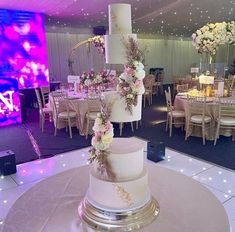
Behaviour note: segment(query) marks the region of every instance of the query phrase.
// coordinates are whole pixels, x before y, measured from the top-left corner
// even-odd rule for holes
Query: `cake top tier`
[[[114,138],[111,144],[109,149],[112,154],[121,154],[126,155],[124,154],[135,152],[140,150],[143,149],[146,144],[146,142],[142,140],[137,138],[132,137],[130,138]]]
[[[109,34],[131,34],[132,32],[131,13],[131,5],[129,4],[110,4],[108,8],[109,10]]]

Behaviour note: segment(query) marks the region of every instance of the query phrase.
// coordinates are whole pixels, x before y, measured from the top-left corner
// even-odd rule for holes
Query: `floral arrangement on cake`
[[[96,36],[91,38],[90,39],[89,37],[88,42],[92,44],[97,48],[98,48],[98,51],[102,54],[104,55],[105,53],[104,38],[101,36]]]
[[[114,136],[112,123],[109,121],[109,117],[110,113],[107,106],[106,105],[102,99],[101,102],[101,112],[97,114],[97,117],[94,124],[93,129],[94,133],[91,141],[92,147],[89,152],[90,156],[89,160],[91,164],[95,160],[98,164],[98,170],[101,174],[106,173],[109,178],[114,179],[115,179],[115,175],[112,170],[112,168],[109,163],[107,159],[107,157],[109,154],[109,148]]]
[[[117,90],[121,97],[125,98],[126,106],[126,110],[129,111],[132,115],[132,107],[137,105],[138,101],[138,95],[143,94],[145,90],[143,84],[143,80],[145,76],[144,66],[142,62],[143,60],[143,54],[138,47],[137,41],[130,37],[128,43],[126,44],[127,64],[125,64],[125,68],[123,73],[119,76],[119,82],[117,86]]]
[[[219,45],[227,43],[231,44],[235,44],[235,23],[233,20],[232,22],[225,23],[227,22],[215,23],[209,23],[199,29],[194,33],[192,35],[192,40],[193,46],[197,49],[199,53],[208,53],[211,55],[215,55]]]

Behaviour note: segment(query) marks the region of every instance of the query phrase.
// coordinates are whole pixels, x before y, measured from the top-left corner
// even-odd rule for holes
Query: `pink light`
[[[24,86],[24,83],[25,75],[22,75],[19,79],[20,84],[23,86]]]
[[[27,52],[29,52],[31,48],[30,43],[27,41],[23,43],[23,46]]]
[[[37,64],[33,62],[32,63],[31,61],[30,66],[32,70],[34,75],[38,75],[39,74],[38,71],[38,64]]]
[[[17,33],[14,29],[14,27],[9,26],[5,28],[5,33],[6,37],[7,37],[11,40],[19,40],[19,33]]]
[[[19,27],[16,25],[13,26],[14,31],[22,35],[25,35],[29,33],[30,31],[30,25],[27,23],[26,23],[21,27]]]

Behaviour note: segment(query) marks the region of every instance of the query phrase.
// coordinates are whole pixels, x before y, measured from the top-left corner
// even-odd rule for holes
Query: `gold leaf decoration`
[[[130,193],[127,192],[124,187],[121,186],[117,184],[113,184],[113,187],[114,185],[116,192],[117,190],[117,193],[121,200],[129,206],[133,205],[134,203],[130,194]]]

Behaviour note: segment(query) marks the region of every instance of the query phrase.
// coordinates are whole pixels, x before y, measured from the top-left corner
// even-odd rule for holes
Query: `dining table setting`
[[[174,99],[174,109],[176,110],[180,110],[184,111],[187,116],[188,104],[188,99],[196,98],[196,101],[201,101],[204,97],[205,99],[205,115],[211,117],[212,119],[210,130],[206,131],[206,139],[209,140],[214,140],[215,138],[216,122],[218,118],[219,114],[219,103],[224,104],[230,103],[231,104],[235,104],[235,96],[218,96],[217,91],[218,90],[212,90],[212,91],[209,95],[206,89],[199,90],[195,89],[190,89],[189,91],[177,93]],[[223,135],[228,137],[232,135],[234,140],[235,136],[234,130],[228,129],[224,129],[220,130],[220,135]],[[193,136],[200,137],[202,136],[200,128],[199,128],[193,127],[195,128],[191,128],[191,133]],[[195,107],[202,107],[202,101],[200,105],[195,103]]]
[[[71,125],[73,127],[75,127],[77,122],[79,133],[81,135],[85,135],[86,127],[86,115],[88,111],[88,102],[87,104],[88,99],[92,99],[96,102],[97,100],[97,105],[99,105],[101,95],[105,92],[111,91],[115,89],[115,87],[110,85],[106,85],[108,86],[104,86],[97,88],[92,87],[86,88],[83,87],[76,90],[73,88],[66,88],[68,89],[63,88],[49,93],[49,103],[52,108],[54,103],[53,100],[53,94],[59,94],[63,95],[56,104],[57,109],[58,113],[67,111],[67,105],[66,105],[68,102],[69,111],[76,112],[77,116],[78,122],[73,121]],[[60,129],[66,127],[66,122],[62,121],[59,121],[57,127]]]

